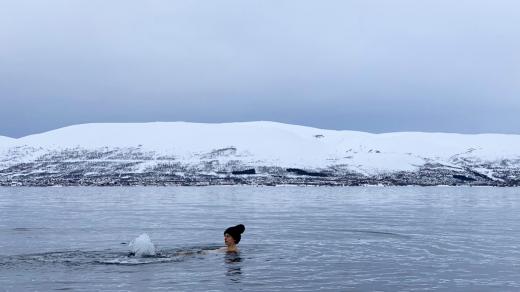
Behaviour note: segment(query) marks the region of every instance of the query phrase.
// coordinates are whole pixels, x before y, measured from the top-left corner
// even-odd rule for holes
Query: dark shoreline
[[[500,180],[483,177],[469,173],[442,173],[396,172],[372,177],[352,174],[340,176],[329,175],[325,176],[293,175],[289,176],[275,175],[201,175],[196,174],[182,176],[148,173],[138,174],[84,176],[80,174],[58,174],[18,175],[14,177],[0,177],[0,186],[32,186],[37,187],[58,186],[207,186],[230,185],[275,186],[283,185],[306,186],[483,186],[506,187],[516,187],[520,186],[519,176],[515,173],[515,180]]]

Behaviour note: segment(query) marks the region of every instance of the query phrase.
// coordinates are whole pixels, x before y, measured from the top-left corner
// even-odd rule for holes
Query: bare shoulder
[[[224,253],[228,250],[227,249],[226,247],[223,247],[219,248],[210,250],[206,250],[207,253]]]

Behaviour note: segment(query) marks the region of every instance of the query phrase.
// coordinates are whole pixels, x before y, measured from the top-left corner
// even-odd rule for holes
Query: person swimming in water
[[[204,254],[217,252],[236,253],[240,252],[237,246],[241,239],[241,234],[245,232],[245,227],[243,224],[239,224],[228,228],[224,231],[224,242],[227,247],[223,247],[216,249],[205,249],[196,251],[192,250],[181,250],[175,252],[175,256],[188,256],[196,254]],[[157,251],[147,234],[142,234],[137,238],[131,241],[129,245],[130,249],[131,249],[128,255],[129,257],[134,256],[155,256],[164,257],[164,255]]]
[[[224,242],[226,246],[220,249],[221,251],[238,253],[239,251],[238,247],[237,246],[241,239],[241,234],[245,232],[245,227],[242,223],[238,225],[227,228],[224,232]]]

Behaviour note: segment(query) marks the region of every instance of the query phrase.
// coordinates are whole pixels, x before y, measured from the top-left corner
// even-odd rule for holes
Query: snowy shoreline
[[[396,133],[374,134],[361,132],[328,130],[270,122],[253,122],[218,124],[205,124],[178,122],[157,123],[131,124],[89,124],[77,125],[16,139],[4,137],[0,141],[0,186],[107,185],[326,185],[334,186],[373,185],[449,185],[520,186],[520,135],[488,134],[475,135],[436,133]]]

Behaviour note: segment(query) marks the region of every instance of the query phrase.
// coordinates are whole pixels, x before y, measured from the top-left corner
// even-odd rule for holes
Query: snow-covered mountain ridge
[[[281,183],[343,185],[384,183],[382,184],[415,184],[426,185],[447,184],[518,185],[520,171],[520,135],[490,134],[469,135],[465,134],[407,132],[376,134],[361,132],[328,130],[271,122],[255,122],[212,124],[177,122],[156,122],[158,123],[90,124],[77,125],[15,139],[0,136],[0,185],[41,185],[184,184],[217,184],[240,183],[277,184]]]

